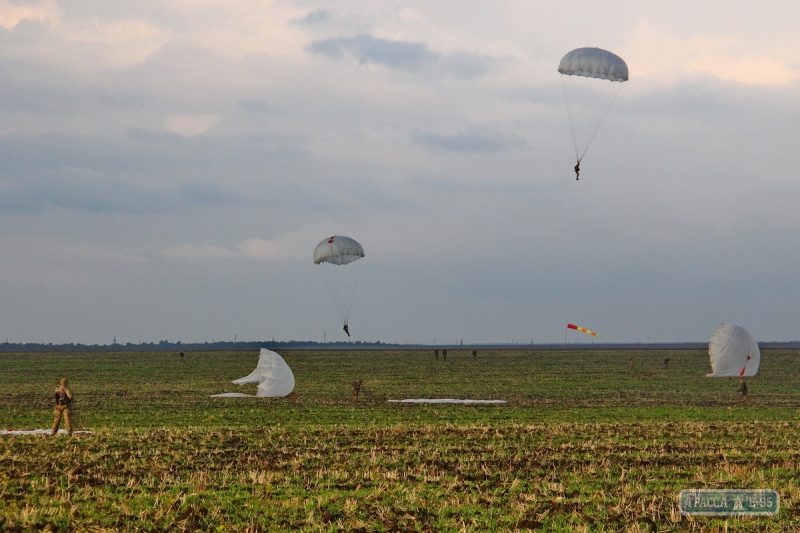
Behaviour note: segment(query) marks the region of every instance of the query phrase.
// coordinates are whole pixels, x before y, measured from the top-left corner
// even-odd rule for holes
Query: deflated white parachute
[[[576,160],[580,163],[620,90],[622,83],[628,80],[628,67],[624,60],[611,52],[597,48],[578,48],[566,54],[559,63],[558,71],[561,75],[575,150]]]
[[[709,355],[712,372],[706,377],[717,377],[736,376],[743,377],[756,375],[760,364],[760,351],[756,341],[750,333],[739,326],[727,323],[723,323],[713,331],[709,343]]]
[[[231,382],[240,386],[249,383],[259,383],[256,396],[261,397],[281,397],[289,395],[292,391],[295,385],[295,378],[289,366],[280,355],[275,352],[262,348],[260,351],[259,360],[256,368],[252,373],[245,377],[233,381]]]
[[[314,250],[313,259],[315,264],[320,265],[320,269],[333,299],[346,333],[350,336],[348,326],[350,313],[359,275],[360,264],[352,264],[365,256],[363,248],[358,242],[351,238],[343,236],[332,236],[320,242]]]

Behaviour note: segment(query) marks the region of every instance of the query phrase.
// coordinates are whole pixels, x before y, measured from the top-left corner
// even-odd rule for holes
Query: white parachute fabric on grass
[[[295,385],[295,378],[289,366],[281,356],[275,352],[262,348],[260,351],[259,360],[256,368],[252,373],[244,377],[231,382],[240,386],[249,383],[259,383],[256,397],[284,397],[291,393]],[[228,393],[229,395],[239,393]]]
[[[712,372],[706,377],[727,377],[731,376],[746,377],[756,375],[760,364],[760,352],[757,342],[749,332],[743,328],[734,324],[724,323],[715,329],[710,338],[708,350]]]
[[[618,94],[623,82],[628,81],[628,67],[624,60],[615,54],[599,48],[578,48],[566,54],[559,64],[558,71],[562,76],[563,87],[575,150],[576,160],[581,161],[584,156]]]
[[[355,262],[365,256],[364,249],[358,242],[351,238],[337,235],[329,237],[318,244],[314,251],[313,258],[314,263],[320,266],[321,272],[343,325],[348,325],[350,314],[360,272],[360,263]]]

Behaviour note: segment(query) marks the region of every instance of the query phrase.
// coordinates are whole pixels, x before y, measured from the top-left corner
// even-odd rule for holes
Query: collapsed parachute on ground
[[[760,364],[760,351],[757,343],[751,334],[743,328],[734,324],[724,323],[715,329],[710,338],[708,350],[712,372],[706,377],[726,377],[733,376],[744,377],[756,375]]]
[[[243,385],[249,383],[259,383],[256,397],[284,397],[291,393],[295,385],[295,378],[289,366],[280,355],[275,352],[262,348],[260,352],[258,363],[256,368],[252,373],[245,377],[232,381],[236,385]],[[238,393],[228,393],[224,396],[241,395]]]
[[[563,87],[574,145],[576,158],[579,164],[584,156],[618,94],[623,82],[628,81],[628,67],[624,60],[611,52],[597,48],[578,48],[566,54],[559,64],[558,71],[562,76]]]
[[[333,299],[346,333],[350,335],[348,327],[350,314],[360,271],[360,263],[355,263],[359,259],[365,257],[364,249],[358,242],[351,238],[343,236],[332,236],[320,242],[314,250],[313,259],[314,263],[319,266],[329,291]]]

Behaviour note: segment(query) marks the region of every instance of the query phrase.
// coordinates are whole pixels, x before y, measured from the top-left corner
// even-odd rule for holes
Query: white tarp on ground
[[[392,403],[420,403],[443,404],[495,404],[508,403],[504,400],[485,400],[463,399],[429,399],[423,398],[421,399],[387,400]]]
[[[295,385],[295,378],[289,366],[280,355],[275,352],[261,348],[256,369],[246,377],[231,381],[237,385],[243,385],[249,383],[259,383],[255,397],[284,397],[291,393]],[[251,395],[240,393],[222,393],[212,397],[246,397]]]
[[[19,430],[11,429],[5,430],[0,430],[0,435],[21,435],[44,434],[51,434],[52,430],[50,429]],[[94,432],[87,430],[79,430],[77,431],[73,431],[73,434],[90,434]],[[62,429],[58,431],[58,434],[67,434],[66,430]]]

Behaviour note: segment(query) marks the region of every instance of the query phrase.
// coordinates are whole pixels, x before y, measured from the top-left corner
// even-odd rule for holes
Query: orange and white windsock
[[[571,324],[567,324],[567,328],[576,330],[596,337],[600,336],[595,332],[587,329],[570,323]]]

